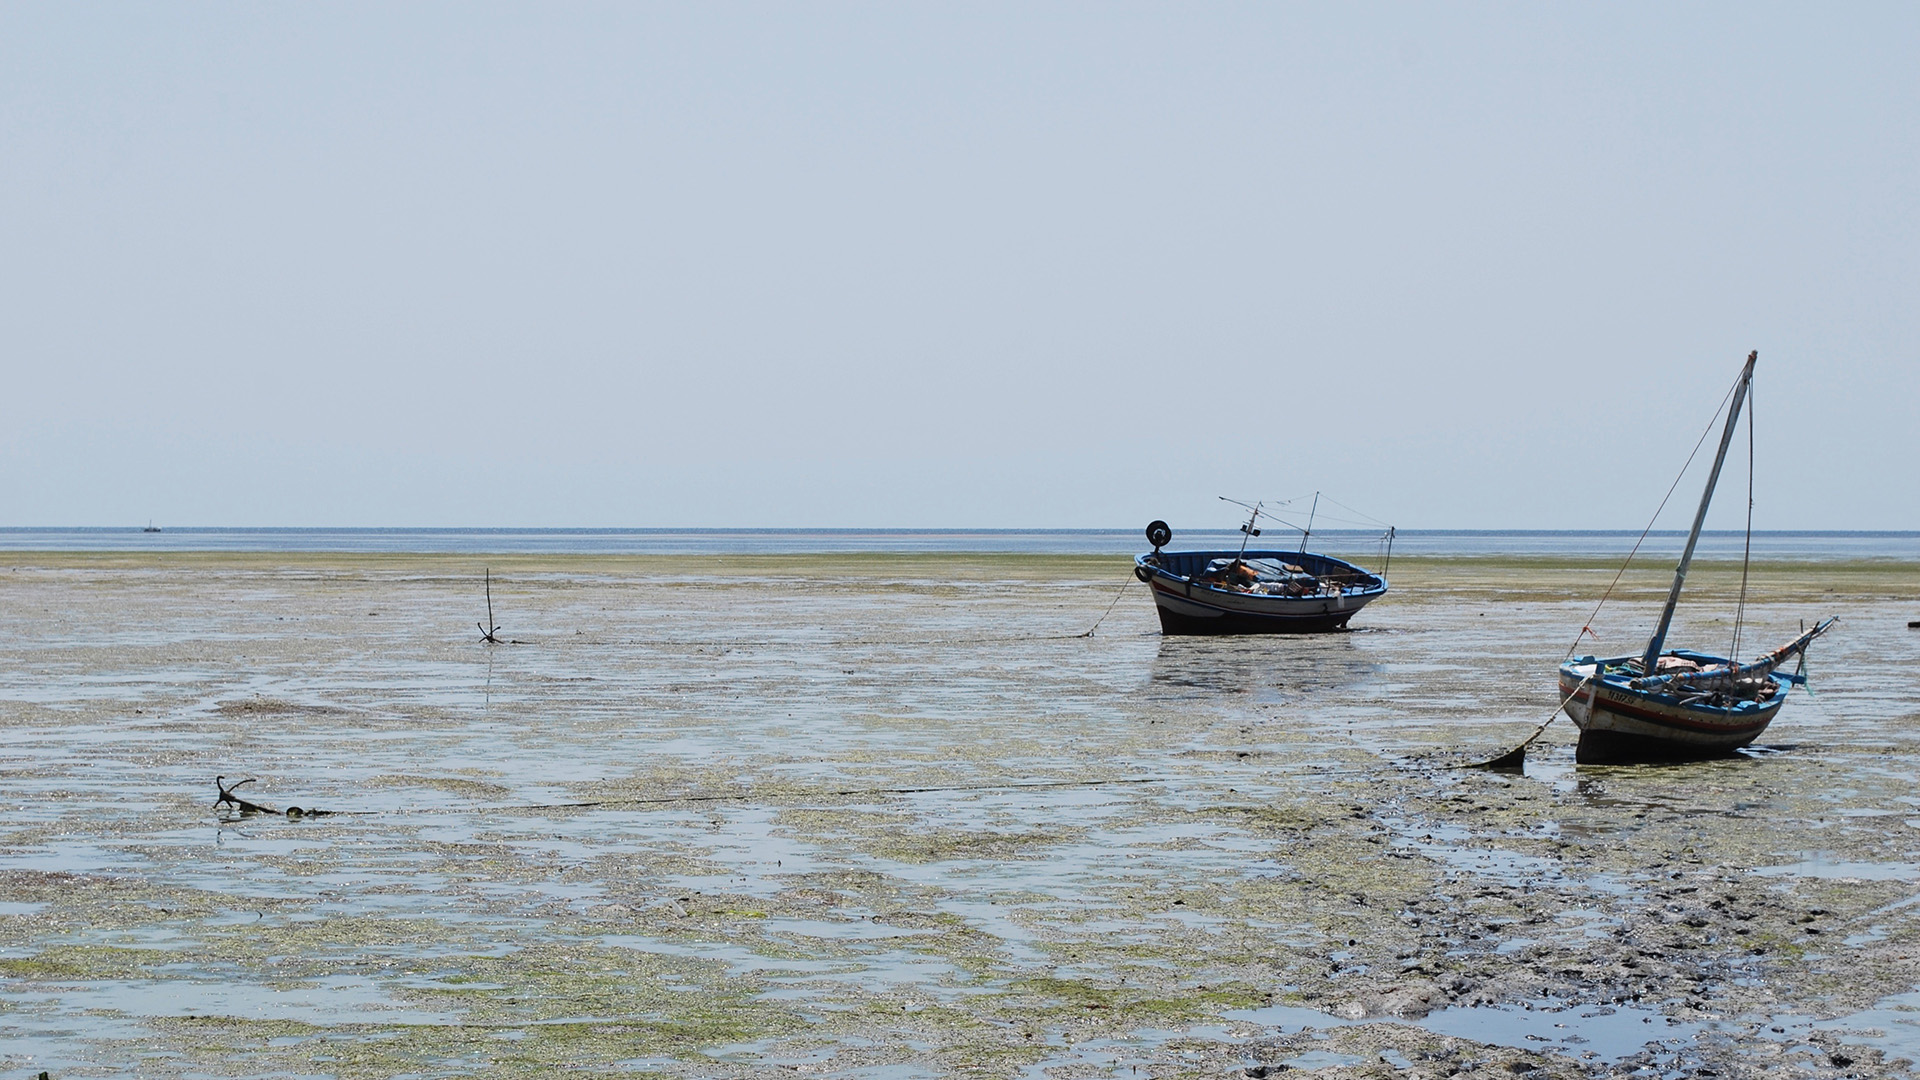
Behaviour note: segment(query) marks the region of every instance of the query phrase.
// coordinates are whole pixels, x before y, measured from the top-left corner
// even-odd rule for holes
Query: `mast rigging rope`
[[[1648,523],[1579,632],[1563,658],[1563,662],[1572,657],[1578,649],[1582,639],[1593,633],[1591,624],[1610,597],[1624,575],[1625,571],[1652,530],[1660,514],[1690,467],[1741,382],[1737,377],[1703,430],[1702,434]]]
[[[1752,389],[1750,385],[1746,407],[1749,433],[1749,468],[1747,498],[1746,534],[1744,539],[1741,587],[1735,615],[1732,643],[1728,655],[1730,664],[1738,665],[1739,659],[1739,648],[1748,593],[1752,524],[1754,500],[1755,424]]]

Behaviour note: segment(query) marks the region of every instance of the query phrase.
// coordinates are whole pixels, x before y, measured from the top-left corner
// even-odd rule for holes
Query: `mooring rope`
[[[1596,662],[1594,672],[1583,678],[1573,691],[1563,698],[1546,720],[1538,725],[1534,732],[1519,744],[1505,753],[1487,761],[1452,766],[1456,768],[1489,768],[1503,766],[1513,759],[1522,757],[1526,748],[1538,738],[1558,718],[1569,703],[1577,697],[1583,688],[1600,674],[1602,665]]]
[[[886,796],[1180,784],[1211,785],[1248,782],[1244,777],[1156,775],[1043,780],[1010,780],[963,784],[844,788],[817,790],[736,791],[723,793],[695,793],[469,807],[455,807],[335,810],[290,806],[283,815],[295,819],[315,817],[362,817],[433,814],[480,816],[491,814],[525,814],[572,810],[726,803],[789,803],[803,807],[812,800],[877,798]],[[1290,772],[1308,772],[1317,777],[1371,776],[1393,764],[1383,766],[1332,768],[1316,764],[1302,764]],[[239,812],[278,816],[284,812],[265,806],[242,801]],[[223,796],[230,789],[221,786]]]
[[[1092,626],[1078,637],[1091,638],[1099,627],[1115,609],[1121,597],[1125,595],[1133,575],[1129,574],[1128,580],[1123,580],[1121,587],[1116,593],[1108,608]]]
[[[530,804],[515,804],[460,808],[376,810],[332,810],[289,807],[284,814],[291,818],[353,816],[384,816],[394,814],[448,813],[470,815],[530,813],[570,810],[736,802],[774,802],[877,797],[895,795],[1076,788],[1208,781],[1203,777],[1152,776],[1092,778],[1065,780],[1006,781],[978,784],[829,789],[822,791],[697,793]],[[282,811],[251,803],[241,803],[240,811],[278,815]],[[1335,775],[1323,769],[1315,769],[1317,775]]]
[[[1704,429],[1701,436],[1647,525],[1621,565],[1615,576],[1590,614],[1563,658],[1563,662],[1574,655],[1583,639],[1590,635],[1595,636],[1591,625],[1623,577],[1626,570],[1642,545],[1695,458],[1739,385],[1740,380],[1736,379]]]
[[[628,638],[615,641],[563,637],[544,642],[514,640],[511,644],[532,645],[612,645],[664,648],[775,648],[786,647],[819,648],[865,646],[927,647],[933,646],[1081,640],[1091,638],[1116,609],[1134,579],[1130,570],[1107,608],[1088,629],[1075,633],[1035,634],[996,634],[925,639],[847,638],[818,641],[799,639],[734,639]]]
[[[1747,491],[1746,526],[1743,555],[1741,587],[1735,615],[1731,648],[1727,654],[1730,665],[1737,664],[1744,621],[1744,613],[1748,595],[1752,524],[1754,501],[1755,428],[1753,406],[1753,394],[1750,386],[1746,407],[1749,433],[1749,463]]]

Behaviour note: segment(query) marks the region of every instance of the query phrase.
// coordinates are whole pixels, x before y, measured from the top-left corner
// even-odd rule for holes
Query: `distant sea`
[[[1128,554],[1147,550],[1141,531],[1130,529],[588,529],[382,528],[178,528],[149,533],[139,528],[0,528],[0,551],[125,552],[287,552],[534,554],[745,554],[993,552],[1047,554]],[[1461,556],[1510,555],[1624,556],[1641,534],[1627,531],[1457,530],[1399,530],[1393,544],[1393,555]],[[1753,534],[1754,558],[1826,560],[1873,559],[1920,561],[1920,531],[1768,531]],[[1380,531],[1315,530],[1310,549],[1358,557],[1379,557],[1385,553]],[[1177,532],[1172,549],[1238,548],[1237,530]],[[1735,530],[1704,533],[1699,558],[1740,558],[1745,535]],[[1662,530],[1651,534],[1641,548],[1644,554],[1678,555],[1686,533]],[[1275,529],[1253,543],[1272,548],[1297,548],[1299,535]]]

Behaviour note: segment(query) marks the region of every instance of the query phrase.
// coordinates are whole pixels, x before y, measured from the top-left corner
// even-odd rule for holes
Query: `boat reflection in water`
[[[1163,638],[1151,667],[1151,691],[1158,697],[1215,699],[1223,695],[1246,696],[1256,703],[1277,703],[1306,696],[1352,690],[1374,676],[1379,665],[1347,635],[1325,635],[1289,643],[1271,638],[1218,640],[1176,636]]]

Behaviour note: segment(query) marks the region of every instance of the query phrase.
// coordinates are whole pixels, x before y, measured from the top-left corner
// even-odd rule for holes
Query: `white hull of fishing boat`
[[[1136,558],[1136,576],[1151,588],[1164,633],[1172,635],[1215,635],[1275,633],[1316,633],[1342,630],[1357,612],[1387,591],[1386,579],[1332,557],[1310,552],[1230,551],[1158,552]],[[1292,566],[1311,581],[1300,596],[1251,591],[1208,581],[1206,567],[1228,562]]]
[[[1187,618],[1212,618],[1242,616],[1266,618],[1345,621],[1379,594],[1356,590],[1351,594],[1297,598],[1246,595],[1191,582],[1156,578],[1151,583],[1156,603],[1164,609]]]

